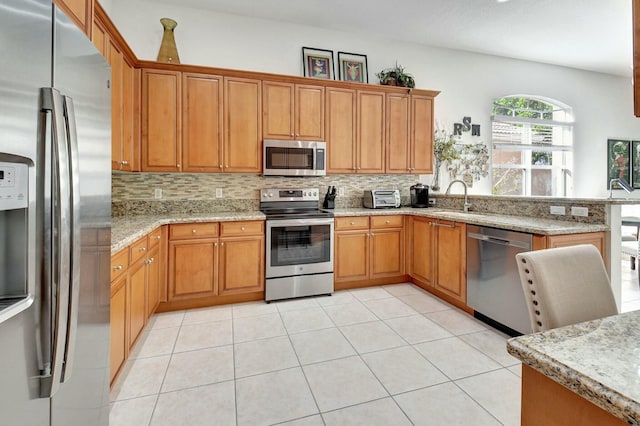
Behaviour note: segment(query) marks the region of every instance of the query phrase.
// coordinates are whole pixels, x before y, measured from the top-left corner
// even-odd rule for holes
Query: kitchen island
[[[507,342],[507,352],[523,361],[522,425],[564,425],[569,424],[592,425],[640,425],[640,328],[640,310],[534,334],[514,338]]]

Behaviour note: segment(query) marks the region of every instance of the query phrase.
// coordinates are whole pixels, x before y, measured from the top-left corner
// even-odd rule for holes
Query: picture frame
[[[632,140],[631,143],[631,169],[632,175],[630,185],[635,189],[640,189],[640,141]]]
[[[339,79],[343,81],[351,82],[368,83],[368,74],[367,55],[338,51],[338,57]]]
[[[329,50],[306,47],[302,47],[302,53],[304,77],[308,77],[331,80],[335,80],[334,68],[333,51]]]
[[[631,140],[611,139],[607,139],[607,188],[608,190],[611,179],[621,178],[630,184],[632,184],[631,177]],[[612,189],[622,189],[618,184],[614,184]]]

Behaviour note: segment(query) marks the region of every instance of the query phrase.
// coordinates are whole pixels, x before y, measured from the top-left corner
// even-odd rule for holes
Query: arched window
[[[572,190],[573,146],[572,142],[573,118],[571,108],[556,101],[539,97],[522,95],[514,95],[495,99],[493,103],[492,116],[492,179],[493,195],[545,196],[571,196]]]

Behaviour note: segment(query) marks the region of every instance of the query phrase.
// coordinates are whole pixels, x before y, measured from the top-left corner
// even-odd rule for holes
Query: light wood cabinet
[[[350,217],[335,218],[335,266],[334,271],[336,283],[379,279],[400,276],[404,275],[404,237],[403,216],[393,215],[394,216]]]
[[[354,173],[356,165],[356,90],[327,87],[326,90],[325,131],[327,146],[327,173],[343,174],[344,173]]]
[[[239,173],[260,173],[262,169],[262,120],[261,110],[262,106],[261,93],[261,80],[231,77],[224,77],[224,124],[225,128],[224,149],[224,171]]]
[[[410,146],[409,151],[410,157],[410,172],[414,174],[431,174],[433,171],[433,138],[434,102],[433,97],[415,94],[412,94],[410,99],[411,105],[410,136]]]
[[[142,69],[142,121],[141,126],[142,158],[141,171],[181,171],[181,143],[182,107],[181,88],[182,80],[180,72],[152,69]]]
[[[561,235],[534,235],[533,242],[533,249],[537,250],[549,248],[554,248],[572,246],[582,244],[593,244],[600,252],[602,257],[606,262],[606,236],[604,232],[593,232],[591,233],[565,234]]]
[[[126,304],[127,282],[128,278],[126,274],[124,276],[116,280],[111,283],[110,314],[110,382],[112,383],[120,369],[126,359],[128,352],[127,325],[126,324]]]
[[[412,217],[410,221],[411,236],[410,241],[411,259],[409,267],[409,274],[423,284],[433,288],[460,302],[466,303],[466,225],[461,223],[429,218]]]
[[[183,116],[182,143],[182,171],[189,172],[223,172],[223,145],[222,140],[223,130],[222,126],[223,120],[223,77],[214,75],[187,73],[182,73]]]
[[[287,139],[324,141],[324,88],[320,86],[304,85],[280,82],[263,81],[263,139]]]
[[[129,349],[133,346],[144,327],[147,316],[146,303],[147,281],[147,265],[145,259],[141,259],[136,263],[131,266],[129,273],[129,284],[127,297],[128,305],[128,314],[127,312],[128,323]]]
[[[357,173],[374,173],[379,174],[384,172],[385,130],[385,94],[381,92],[367,91],[358,90],[357,95],[357,163],[356,165]]]
[[[53,0],[54,3],[84,32],[87,36],[91,36],[91,28],[93,11],[93,0]]]
[[[233,222],[170,225],[169,262],[169,301],[261,291],[264,287],[264,221],[241,221]]]

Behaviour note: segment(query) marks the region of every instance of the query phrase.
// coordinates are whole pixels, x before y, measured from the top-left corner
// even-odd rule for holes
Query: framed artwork
[[[625,180],[626,182],[631,183],[631,141],[627,140],[609,139],[607,141],[607,189],[609,189],[609,184],[611,179],[620,178]],[[620,185],[614,184],[613,189],[621,189]]]
[[[339,79],[343,81],[352,82],[368,83],[368,77],[367,56],[359,54],[344,52],[338,52]]]
[[[632,179],[630,183],[634,189],[640,189],[640,141],[631,141],[631,153],[632,175]]]
[[[305,78],[306,77],[334,80],[334,72],[333,51],[306,47],[302,47],[302,51],[304,74]]]

